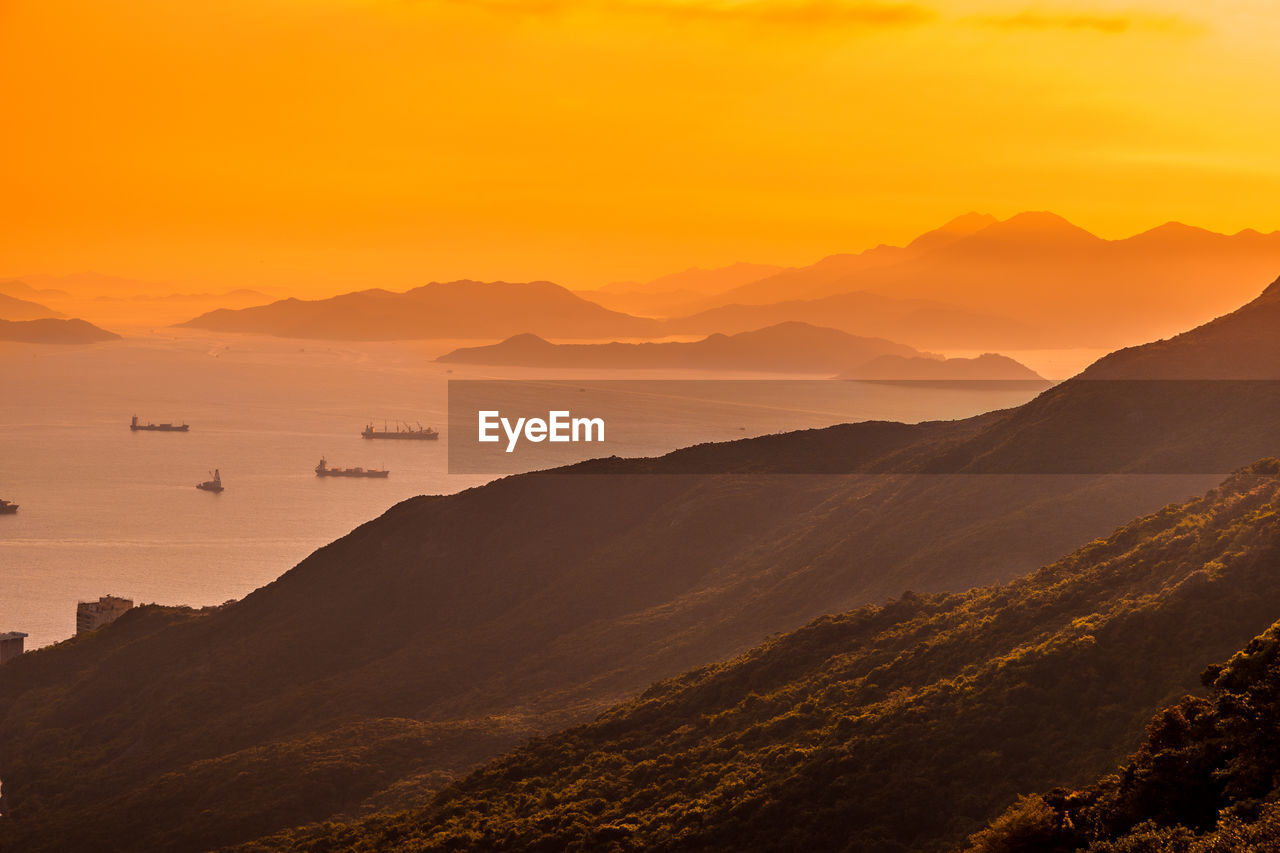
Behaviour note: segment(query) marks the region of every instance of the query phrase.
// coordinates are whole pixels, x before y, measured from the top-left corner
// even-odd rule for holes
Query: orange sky
[[[1280,12],[1267,0],[1227,2],[872,2],[833,0],[231,0],[199,5],[160,0],[0,0],[0,62],[5,118],[0,140],[0,274],[98,272],[205,287],[255,286],[317,295],[368,286],[403,287],[437,278],[549,279],[577,287],[741,260],[800,265],[832,252],[904,240],[969,208],[1004,216],[1026,209],[1051,209],[1104,236],[1124,236],[1173,218],[1222,231],[1280,229],[1280,57]]]

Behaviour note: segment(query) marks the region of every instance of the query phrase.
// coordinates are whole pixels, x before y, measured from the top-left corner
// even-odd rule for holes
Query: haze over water
[[[30,649],[72,636],[76,602],[112,593],[143,602],[205,606],[240,597],[278,577],[314,550],[411,496],[459,491],[489,478],[447,474],[447,434],[438,442],[365,441],[358,435],[369,419],[418,422],[444,430],[448,378],[618,378],[619,371],[549,371],[455,367],[450,371],[430,360],[458,342],[365,344],[298,341],[192,333],[164,334],[87,347],[0,346],[0,496],[21,504],[18,515],[0,517],[0,629],[28,632]],[[700,442],[873,418],[908,420],[958,417],[1021,403],[1035,393],[1026,389],[961,393],[867,385],[867,393],[823,407],[791,412],[745,406],[735,412],[735,423],[677,422],[649,412],[665,428],[643,452],[659,452]],[[387,480],[317,478],[312,470],[322,455],[331,466],[389,467]],[[127,424],[134,413],[142,422],[187,421],[190,433],[130,432]],[[193,488],[219,468],[227,491],[218,496]],[[681,378],[713,378],[716,374],[678,370]],[[644,378],[660,374],[636,370],[625,375]]]

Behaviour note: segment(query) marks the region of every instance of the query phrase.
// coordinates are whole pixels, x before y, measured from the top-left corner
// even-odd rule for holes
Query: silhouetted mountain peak
[[[1175,221],[1170,221],[1119,242],[1123,242],[1137,245],[1152,244],[1162,247],[1184,248],[1190,246],[1230,239],[1223,234],[1199,227]]]
[[[549,341],[533,333],[523,333],[512,336],[501,343],[502,345],[524,347],[544,347],[553,346]]]
[[[916,250],[936,247],[977,233],[998,223],[998,219],[992,215],[969,212],[956,217],[940,226],[917,237],[908,244],[907,248]]]
[[[1178,221],[1171,220],[1135,236],[1152,235],[1157,234],[1175,236],[1204,235],[1223,236],[1215,232],[1203,228],[1186,224]]]
[[[1101,241],[1096,236],[1057,214],[1045,211],[1030,211],[1020,213],[1000,222],[993,224],[979,232],[977,236],[987,238],[1044,240],[1085,239],[1092,241]]]
[[[544,280],[525,283],[463,281],[433,282],[399,293],[374,288],[318,300],[289,299],[238,310],[218,309],[181,324],[189,327],[300,338],[366,340],[445,338],[503,338],[530,331],[550,337],[599,337],[605,335],[632,336],[655,333],[658,324],[653,320],[611,311],[579,297],[559,285]]]
[[[753,332],[747,332],[742,334],[764,337],[790,337],[803,334],[817,334],[828,333],[845,334],[836,330],[802,321],[789,320],[767,326]]]

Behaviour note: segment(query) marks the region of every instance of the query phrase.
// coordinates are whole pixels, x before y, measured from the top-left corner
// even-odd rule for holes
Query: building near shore
[[[77,635],[96,630],[112,622],[133,607],[133,601],[108,595],[101,597],[95,602],[79,602],[77,607],[76,622],[76,631]]]
[[[0,633],[0,665],[23,654],[25,638],[29,635],[21,632]]]

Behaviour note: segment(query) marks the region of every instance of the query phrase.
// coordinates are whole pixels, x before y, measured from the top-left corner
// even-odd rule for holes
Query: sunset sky
[[[0,275],[92,271],[204,288],[249,286],[317,295],[371,286],[401,288],[438,278],[551,279],[577,288],[742,260],[793,265],[910,236],[970,209],[1006,216],[1025,209],[1051,209],[1106,237],[1126,236],[1172,218],[1222,231],[1280,229],[1280,55],[1280,11],[1268,0],[1144,2],[724,0],[229,0],[201,5],[160,0],[0,0],[0,64],[5,124],[0,139]]]

